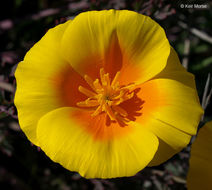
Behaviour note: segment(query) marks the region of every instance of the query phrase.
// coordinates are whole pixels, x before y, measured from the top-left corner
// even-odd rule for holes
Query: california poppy
[[[193,75],[187,72],[181,65],[176,53],[169,43],[163,29],[149,17],[130,11],[104,10],[106,11],[92,11],[79,14],[73,20],[57,26],[49,30],[40,41],[33,46],[19,64],[15,74],[17,81],[17,89],[15,97],[15,104],[17,108],[20,125],[22,129],[31,142],[38,146],[54,161],[59,163],[69,170],[79,172],[82,176],[90,178],[109,178],[134,175],[148,165],[156,165],[165,161],[188,144],[190,139],[196,132],[199,120],[203,112],[198,99]]]

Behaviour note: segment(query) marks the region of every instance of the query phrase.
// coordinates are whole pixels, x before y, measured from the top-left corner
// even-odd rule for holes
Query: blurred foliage
[[[195,75],[200,101],[205,91],[206,96],[212,86],[210,82],[208,91],[206,94],[205,85],[208,74],[212,69],[212,21],[212,3],[208,1],[179,1],[157,0],[63,0],[9,0],[1,3],[0,10],[0,37],[1,41],[0,46],[0,189],[5,190],[49,190],[85,190],[89,189],[100,190],[134,189],[153,190],[181,190],[186,189],[186,178],[190,148],[188,147],[165,163],[157,167],[147,168],[132,177],[103,180],[92,179],[88,180],[83,178],[78,174],[73,172],[69,172],[58,164],[54,163],[41,151],[30,143],[20,129],[18,123],[16,110],[13,103],[15,84],[14,72],[18,62],[22,60],[29,48],[41,38],[49,28],[53,27],[57,24],[72,18],[81,12],[91,10],[114,9],[126,9],[133,10],[148,15],[158,22],[164,29],[171,44],[175,48],[179,55],[180,60],[187,66],[188,70]],[[206,9],[181,8],[181,4],[195,4],[193,3],[207,5]],[[211,103],[207,103],[205,110],[205,116],[202,123],[211,119],[212,107]]]

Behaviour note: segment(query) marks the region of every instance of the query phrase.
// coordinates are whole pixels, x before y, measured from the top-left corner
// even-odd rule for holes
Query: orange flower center
[[[92,90],[90,90],[81,86],[79,86],[78,90],[82,93],[88,97],[85,101],[77,102],[77,106],[86,108],[90,108],[94,109],[94,111],[91,116],[96,116],[104,112],[108,115],[111,121],[116,121],[120,122],[120,121],[125,123],[129,120],[126,118],[128,115],[127,111],[120,106],[121,103],[132,98],[134,96],[134,92],[130,91],[135,85],[133,83],[126,85],[120,85],[119,81],[118,80],[120,75],[120,71],[116,73],[116,74],[112,81],[111,80],[109,74],[110,73],[105,73],[103,68],[101,68],[100,71],[100,80],[98,79],[97,78],[94,82],[89,76],[85,75],[84,78],[85,80],[88,84]]]

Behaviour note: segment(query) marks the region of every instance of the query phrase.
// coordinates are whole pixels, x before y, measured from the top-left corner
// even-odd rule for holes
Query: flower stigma
[[[134,92],[132,92],[132,88],[136,85],[133,83],[131,83],[127,85],[120,85],[119,80],[118,82],[120,75],[120,71],[118,71],[112,81],[111,80],[109,74],[110,73],[105,73],[104,69],[102,67],[100,70],[100,81],[98,78],[95,80],[91,79],[88,75],[84,75],[84,78],[92,90],[92,91],[88,89],[81,86],[79,86],[78,90],[82,93],[88,97],[85,101],[77,102],[77,106],[81,107],[94,109],[94,112],[90,115],[92,116],[96,116],[104,112],[108,115],[111,121],[116,121],[120,123],[124,124],[129,121],[127,118],[128,114],[126,110],[121,107],[120,104],[125,101],[130,99],[134,96]]]

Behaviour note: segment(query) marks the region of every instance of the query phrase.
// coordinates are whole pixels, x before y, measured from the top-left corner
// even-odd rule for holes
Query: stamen
[[[96,100],[91,100],[87,99],[84,101],[79,102],[78,101],[77,106],[82,107],[95,107],[99,105],[99,102]]]
[[[77,106],[82,107],[92,107],[85,102],[87,101],[81,101],[83,102],[79,102],[78,101]]]
[[[120,125],[124,127],[125,125],[126,127],[126,123],[130,121],[130,120],[125,117],[122,117],[118,115],[116,115],[117,119],[117,121]]]
[[[120,106],[118,105],[125,101],[130,99],[134,96],[134,92],[130,92],[130,88],[134,88],[135,84],[131,84],[124,86],[120,86],[119,81],[118,82],[120,75],[120,71],[118,71],[112,81],[111,83],[111,80],[109,76],[109,73],[105,73],[104,69],[102,67],[100,70],[100,80],[96,78],[94,82],[89,76],[85,75],[84,78],[90,87],[94,92],[88,89],[81,86],[78,87],[79,91],[88,97],[86,100],[78,102],[77,106],[86,108],[89,107],[96,110],[90,115],[92,116],[96,116],[101,113],[104,112],[108,115],[111,121],[115,121],[119,123],[121,126],[125,126],[128,121],[129,123],[129,119],[127,119],[128,113]]]
[[[92,97],[97,95],[93,92],[81,86],[79,86],[78,89],[80,92],[89,97]]]
[[[120,71],[118,71],[115,76],[111,84],[111,86],[114,86],[118,80],[120,75]]]
[[[97,109],[96,108],[95,112],[93,112],[91,116],[96,116],[102,112],[102,105],[103,104],[99,105]]]
[[[107,86],[110,86],[110,82],[109,73],[108,73],[104,75],[104,79],[106,83]]]
[[[93,84],[96,90],[102,89],[102,87],[100,83],[99,84],[99,79],[96,79]]]
[[[126,91],[122,90],[121,90],[118,96],[115,97],[115,99],[120,99],[122,96],[123,98],[123,96]]]
[[[100,70],[100,77],[102,85],[105,86],[108,84],[106,83],[104,75],[105,75],[104,70],[102,67]]]
[[[129,89],[127,90],[131,89],[132,91],[132,87],[133,88],[137,85],[134,83],[127,85],[121,88],[124,89]]]
[[[128,99],[130,99],[134,96],[134,92],[133,92],[128,95]]]
[[[126,111],[122,108],[119,106],[113,106],[112,108],[117,112],[124,117],[127,117],[128,115]]]
[[[100,103],[96,100],[90,100],[88,99],[85,101],[87,105],[93,107],[94,106],[98,106],[99,104]]]
[[[116,119],[116,117],[111,108],[111,107],[106,104],[104,104],[104,109],[112,121],[115,121]]]
[[[123,101],[125,101],[132,98],[134,96],[134,92],[131,93],[122,97],[123,99]]]
[[[95,88],[93,84],[94,81],[87,75],[85,75],[84,78],[89,85],[94,91],[95,89]]]

